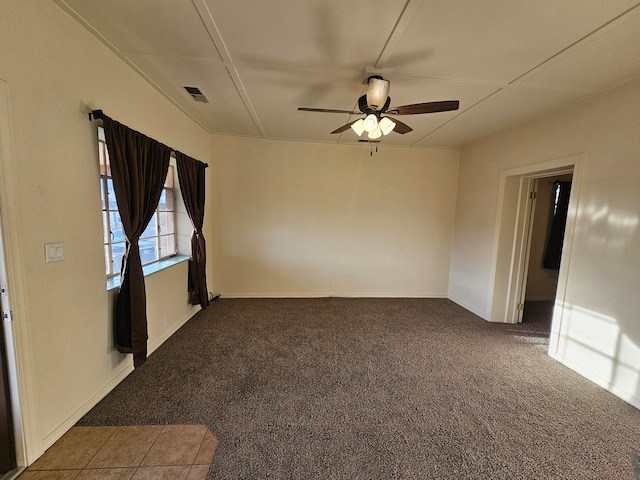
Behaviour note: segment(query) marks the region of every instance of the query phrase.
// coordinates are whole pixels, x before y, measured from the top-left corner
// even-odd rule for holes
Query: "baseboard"
[[[389,292],[385,293],[377,292],[372,293],[368,292],[303,292],[299,293],[283,292],[237,293],[222,292],[221,298],[236,298],[240,299],[245,298],[326,298],[330,297],[343,298],[447,298],[447,294],[439,293],[415,293]]]
[[[636,408],[640,410],[640,398],[636,393],[630,392],[625,389],[618,386],[605,379],[567,358],[561,355],[550,355],[550,356],[562,364],[599,386]]]
[[[474,307],[459,299],[454,296],[449,295],[447,298],[453,302],[481,318],[487,321],[486,312],[482,312],[477,309]]]
[[[123,360],[124,366],[102,387],[64,421],[57,427],[43,438],[41,445],[41,451],[34,455],[34,458],[38,458],[82,418],[87,413],[134,370],[132,360],[126,361]],[[153,342],[147,345],[148,356],[158,348],[180,328],[197,313],[201,310],[201,306],[195,306],[175,324],[165,331],[165,333]]]
[[[193,306],[190,311],[186,314],[177,322],[169,328],[166,329],[162,335],[152,342],[147,345],[148,355],[152,354],[159,347],[178,330],[189,320],[197,313],[202,309],[199,305],[197,306]]]
[[[41,443],[43,449],[33,457],[38,458],[59,439],[99,402],[131,373],[134,369],[131,361],[125,362],[123,360],[124,366],[114,375],[115,376],[93,395],[88,400],[57,427],[44,437]]]

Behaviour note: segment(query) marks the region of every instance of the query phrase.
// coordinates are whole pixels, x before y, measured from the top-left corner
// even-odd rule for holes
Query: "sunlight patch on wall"
[[[604,388],[609,389],[613,387],[620,393],[624,393],[628,401],[640,394],[640,366],[638,362],[640,355],[640,348],[621,328],[615,318],[584,308],[565,304],[559,331],[554,330],[554,335],[559,333],[558,346],[558,353],[559,359]]]
[[[588,228],[589,236],[589,244],[595,248],[622,249],[635,234],[640,224],[640,218],[635,212],[618,209],[614,210],[607,206],[600,203],[592,203],[585,206],[584,210],[578,215],[588,221],[582,228]]]

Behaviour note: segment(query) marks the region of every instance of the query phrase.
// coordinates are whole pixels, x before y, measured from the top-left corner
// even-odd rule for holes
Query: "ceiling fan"
[[[459,109],[459,101],[455,100],[428,102],[401,106],[389,108],[390,102],[389,92],[390,82],[379,75],[373,75],[368,78],[366,93],[358,99],[358,107],[360,111],[298,107],[299,111],[335,113],[345,113],[353,115],[365,115],[365,117],[354,120],[334,130],[330,134],[342,133],[350,128],[359,136],[366,132],[369,139],[375,140],[394,131],[400,134],[405,134],[412,131],[412,128],[395,118],[391,119],[388,115],[410,115],[451,111]]]

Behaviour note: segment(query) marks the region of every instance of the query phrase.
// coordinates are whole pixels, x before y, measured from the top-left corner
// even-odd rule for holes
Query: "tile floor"
[[[73,427],[41,457],[23,473],[19,476],[19,480],[205,480],[211,462],[217,446],[217,440],[204,425],[163,425],[157,426],[86,427]]]

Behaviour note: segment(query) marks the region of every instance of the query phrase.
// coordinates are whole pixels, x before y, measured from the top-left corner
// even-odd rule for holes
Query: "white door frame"
[[[558,337],[566,295],[568,273],[573,246],[573,237],[576,221],[584,154],[580,154],[506,170],[501,172],[492,264],[494,268],[492,279],[493,290],[488,311],[490,322],[517,323],[519,319],[518,305],[522,300],[526,287],[526,278],[530,244],[529,240],[532,208],[532,201],[529,197],[530,188],[535,179],[573,172],[573,179],[556,296],[549,353],[554,354],[558,344]]]
[[[30,352],[26,304],[24,298],[25,289],[20,248],[21,243],[17,207],[16,182],[11,180],[16,178],[12,136],[9,88],[6,82],[0,80],[0,272],[0,282],[7,286],[6,295],[2,297],[3,310],[10,312],[8,320],[2,322],[7,344],[7,360],[16,451],[16,461],[19,471],[32,463],[35,459],[33,444],[36,430],[35,413],[35,399],[30,358]]]
[[[537,198],[538,177],[526,177],[522,176],[520,183],[520,190],[523,208],[518,213],[516,228],[516,238],[521,240],[514,242],[514,255],[512,259],[513,268],[511,274],[512,279],[509,283],[509,287],[514,289],[514,299],[508,301],[505,313],[506,323],[521,323],[523,315],[531,247],[531,243]]]

